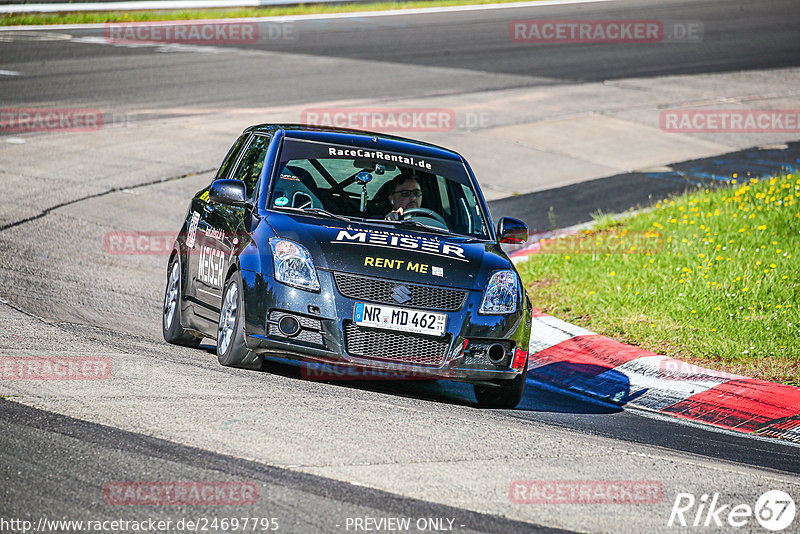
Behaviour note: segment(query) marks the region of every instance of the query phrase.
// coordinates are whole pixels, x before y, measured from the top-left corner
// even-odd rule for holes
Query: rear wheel
[[[162,317],[162,331],[164,339],[168,342],[174,344],[192,347],[197,347],[202,340],[190,333],[181,326],[181,305],[182,301],[181,288],[181,271],[180,262],[176,256],[171,261],[168,268],[168,280],[165,292],[164,303]]]
[[[241,289],[235,274],[226,283],[223,294],[217,336],[217,354],[219,363],[225,366],[256,369],[260,367],[261,361],[260,357],[248,349],[246,345],[243,324],[243,311]]]
[[[475,396],[479,406],[483,408],[500,408],[511,409],[516,407],[521,401],[524,391],[527,372],[527,361],[522,373],[511,380],[496,381],[499,385],[494,387],[492,386],[474,385],[474,390]]]

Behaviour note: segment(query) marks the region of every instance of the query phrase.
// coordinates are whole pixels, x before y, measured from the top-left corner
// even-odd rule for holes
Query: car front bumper
[[[321,288],[319,292],[306,291],[277,282],[269,275],[241,270],[244,291],[245,329],[248,347],[256,353],[275,358],[298,359],[313,363],[305,368],[310,378],[327,379],[443,379],[479,383],[485,383],[500,379],[512,379],[521,373],[527,360],[531,321],[531,311],[526,298],[522,298],[516,313],[505,315],[479,315],[478,311],[483,295],[483,291],[467,291],[463,303],[457,311],[447,311],[446,335],[441,338],[358,326],[353,321],[355,303],[365,301],[344,296],[339,290],[333,272],[320,269],[318,273]],[[278,327],[279,320],[288,315],[296,318],[300,326],[299,332],[292,336],[284,335]],[[503,347],[502,357],[489,358],[488,348],[498,343]]]

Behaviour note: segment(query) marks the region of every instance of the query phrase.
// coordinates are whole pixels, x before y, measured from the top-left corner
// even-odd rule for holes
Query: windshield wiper
[[[399,226],[410,226],[422,229],[426,231],[432,231],[436,233],[451,234],[449,230],[442,229],[438,227],[431,226],[409,219],[397,221],[387,220],[383,221]]]
[[[321,208],[307,207],[300,210],[306,213],[310,213],[324,216],[340,220],[347,222],[351,222],[351,219],[345,216],[333,213]]]

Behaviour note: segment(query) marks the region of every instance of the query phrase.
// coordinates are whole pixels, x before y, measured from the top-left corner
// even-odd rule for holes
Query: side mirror
[[[246,191],[244,183],[238,180],[230,179],[220,179],[213,182],[209,190],[209,200],[227,205],[240,206],[246,205]]]
[[[521,244],[526,242],[528,238],[528,228],[522,221],[508,217],[501,217],[497,224],[497,234],[499,243],[517,244]]]

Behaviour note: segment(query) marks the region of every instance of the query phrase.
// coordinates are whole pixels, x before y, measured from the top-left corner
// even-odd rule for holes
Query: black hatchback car
[[[529,230],[517,219],[501,218],[494,229],[480,188],[467,162],[455,152],[422,142],[376,133],[295,125],[260,125],[247,128],[228,152],[213,182],[193,198],[169,260],[162,325],[167,342],[197,347],[204,336],[216,339],[220,364],[248,368],[259,367],[264,356],[365,370],[393,372],[399,376],[472,382],[479,406],[512,408],[518,404],[524,390],[532,312],[531,304],[515,268],[499,244],[525,242]]]

